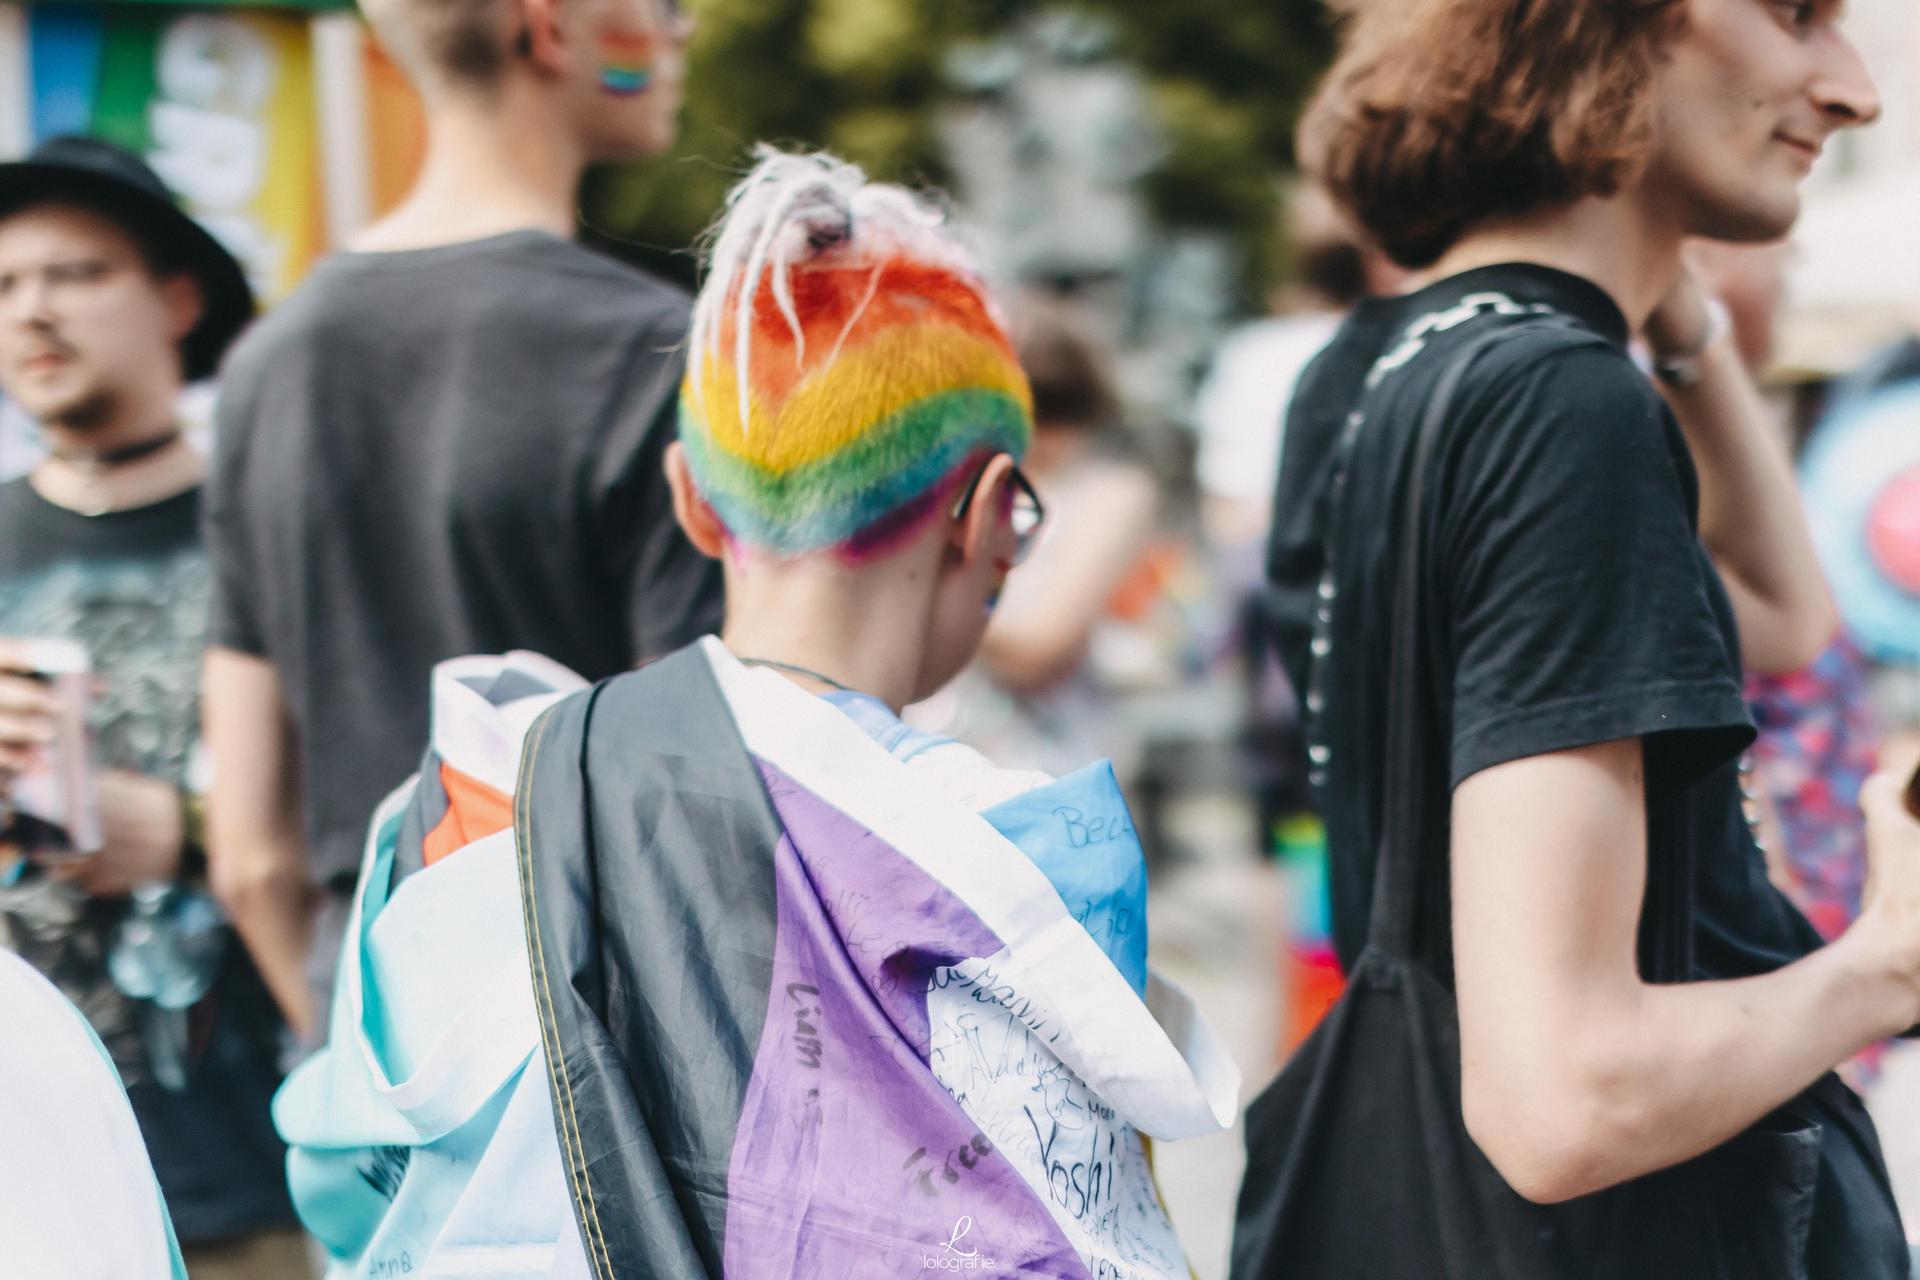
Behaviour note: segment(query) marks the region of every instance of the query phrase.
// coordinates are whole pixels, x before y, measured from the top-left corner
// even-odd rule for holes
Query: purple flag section
[[[946,888],[858,823],[760,760],[766,787],[786,833],[776,852],[776,936],[769,1009],[737,1131],[729,1174],[725,1269],[728,1280],[833,1280],[955,1273],[1088,1279],[1086,1268],[1040,1199],[980,1132],[927,1066],[926,990],[931,972],[944,965],[1001,951],[1001,942]]]

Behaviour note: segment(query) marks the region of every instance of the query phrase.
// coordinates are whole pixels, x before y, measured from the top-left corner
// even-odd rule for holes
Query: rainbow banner
[[[325,245],[309,21],[303,14],[246,9],[54,4],[29,9],[30,127],[33,142],[59,134],[84,133],[110,140],[142,153],[192,212],[244,265],[259,296],[271,302],[290,290]]]
[[[185,204],[243,263],[263,304],[285,297],[329,243],[313,18],[328,11],[352,11],[351,0],[205,0],[191,4],[154,0],[106,4],[46,0],[26,7],[27,143],[73,132],[105,138],[142,153]],[[348,163],[366,172],[367,216],[393,205],[410,182],[424,148],[424,126],[410,88],[374,43],[367,39],[347,78],[355,80],[351,96],[366,105],[364,137],[351,138]]]

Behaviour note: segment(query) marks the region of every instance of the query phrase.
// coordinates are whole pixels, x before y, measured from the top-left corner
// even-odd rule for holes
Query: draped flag
[[[349,1276],[483,1267],[487,1275],[778,1278],[917,1275],[933,1271],[1172,1280],[1189,1274],[1151,1175],[1144,1134],[1175,1140],[1225,1128],[1237,1108],[1238,1071],[1183,996],[1137,967],[1130,878],[1102,873],[1101,846],[1134,840],[1107,769],[1051,781],[979,766],[946,781],[901,759],[847,711],[766,670],[748,670],[712,640],[554,704],[565,680],[476,658],[436,673],[434,755],[377,818],[343,962],[329,1048],[289,1080],[276,1104],[300,1211]]]
[[[1172,1140],[1219,1130],[1233,1121],[1239,1074],[1185,997],[1150,977],[1144,1000],[1071,912],[1045,873],[987,819],[898,760],[838,708],[766,670],[747,670],[713,640],[556,707],[531,734],[516,795],[517,839],[533,984],[563,1161],[592,1274],[788,1279],[983,1271],[1020,1276],[1173,1278],[1189,1274],[1152,1180],[1141,1133]]]

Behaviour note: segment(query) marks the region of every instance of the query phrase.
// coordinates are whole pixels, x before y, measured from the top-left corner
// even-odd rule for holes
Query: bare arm
[[[208,806],[209,878],[213,889],[249,949],[268,988],[295,1034],[304,1041],[315,1031],[306,969],[311,941],[311,890],[297,782],[294,732],[284,706],[277,674],[265,659],[217,647],[207,653],[203,683],[204,737],[214,760],[214,783]]]
[[[1465,1115],[1470,1133],[1510,1184],[1529,1199],[1550,1203],[1587,1194],[1686,1160],[1719,1145],[1795,1095],[1859,1048],[1911,1026],[1920,1015],[1920,825],[1901,811],[1891,776],[1876,777],[1866,794],[1875,882],[1860,920],[1838,943],[1771,975],[1738,981],[1656,986],[1642,981],[1637,970],[1637,926],[1648,876],[1641,744],[1628,740],[1526,759],[1484,770],[1459,785],[1453,802],[1453,910]]]
[[[1661,385],[1682,427],[1700,474],[1700,529],[1703,542],[1715,560],[1736,610],[1746,665],[1764,672],[1788,672],[1806,666],[1833,637],[1838,619],[1798,496],[1790,456],[1729,336],[1705,344],[1699,384],[1685,389]],[[1710,327],[1705,294],[1689,273],[1650,320],[1646,335],[1657,354],[1698,351]]]
[[[1110,596],[1137,561],[1153,530],[1157,498],[1150,475],[1132,468],[1115,466],[1100,477],[1097,504],[1083,505],[1048,531],[1030,559],[1010,576],[1006,596],[990,624],[981,647],[981,659],[997,681],[1018,693],[1040,693],[1074,673],[1085,659],[1089,641]]]

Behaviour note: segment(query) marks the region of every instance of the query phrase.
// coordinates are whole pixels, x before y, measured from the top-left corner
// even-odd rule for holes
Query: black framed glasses
[[[1026,560],[1036,544],[1045,519],[1045,507],[1032,483],[1016,463],[1010,470],[1009,477],[1014,490],[1010,518],[1016,541],[1011,563],[1017,566]],[[964,518],[992,461],[990,458],[976,473],[959,498],[952,512],[952,519],[959,520]]]

